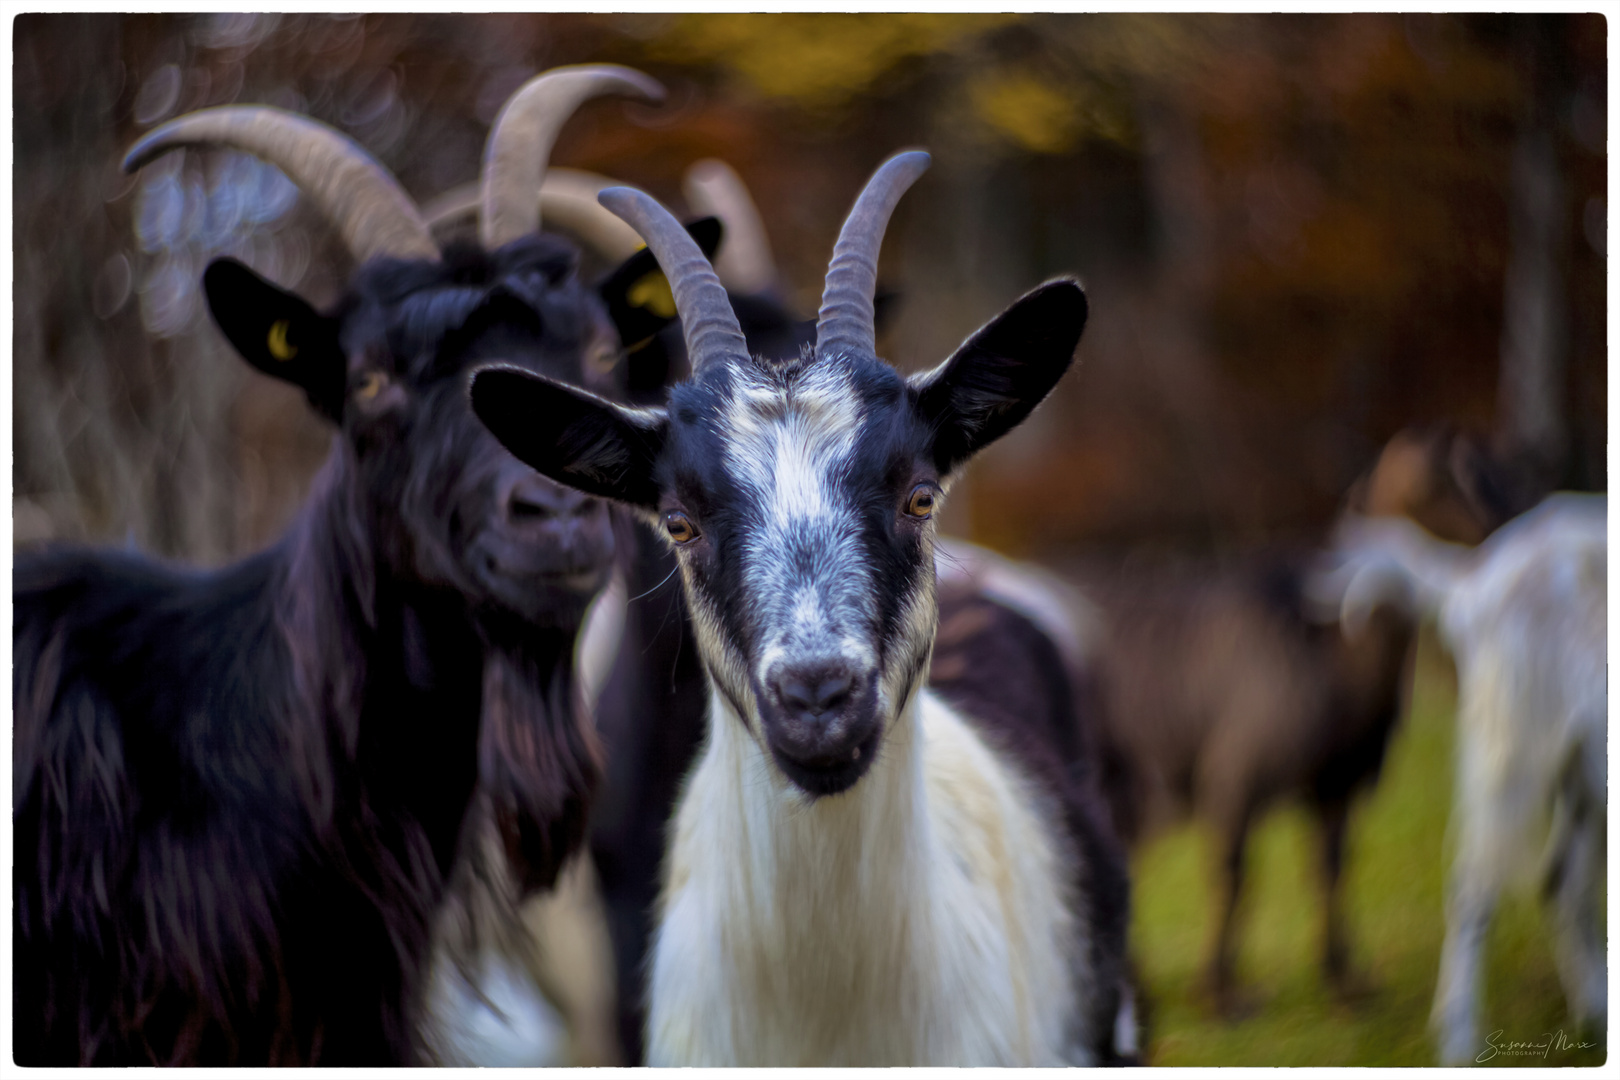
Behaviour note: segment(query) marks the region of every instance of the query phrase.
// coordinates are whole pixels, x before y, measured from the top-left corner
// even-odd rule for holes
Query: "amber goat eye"
[[[388,377],[385,373],[378,371],[372,371],[367,373],[355,392],[356,398],[361,401],[369,401],[375,398],[389,382]]]
[[[665,514],[664,519],[664,525],[668,534],[672,540],[678,544],[686,544],[697,538],[699,534],[695,526],[685,514],[677,511],[672,511]]]
[[[930,516],[935,506],[935,493],[931,485],[921,484],[914,488],[909,497],[906,507],[906,512],[911,516],[919,518],[926,518]]]

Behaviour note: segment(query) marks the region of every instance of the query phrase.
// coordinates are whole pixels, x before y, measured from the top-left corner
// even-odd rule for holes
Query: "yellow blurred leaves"
[[[904,14],[742,14],[682,16],[654,45],[655,58],[681,63],[716,63],[735,72],[765,96],[786,99],[808,107],[836,107],[863,93],[875,80],[905,59],[963,48],[973,37],[1020,17],[1015,15]]]
[[[1038,153],[1055,153],[1067,149],[1073,142],[1079,128],[1079,119],[1071,95],[1029,74],[996,72],[976,80],[970,88],[972,107],[979,119],[1024,148]]]
[[[1060,81],[1023,72],[999,70],[980,75],[968,88],[972,111],[978,119],[1022,149],[1036,153],[1062,153],[1071,150],[1082,136],[1122,142],[1127,138],[1127,129],[1116,109],[1112,109],[1085,83]]]

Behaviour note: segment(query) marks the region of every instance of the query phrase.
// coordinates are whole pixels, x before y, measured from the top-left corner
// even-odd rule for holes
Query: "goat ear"
[[[303,299],[268,282],[239,261],[221,257],[210,263],[202,278],[211,316],[238,353],[259,371],[303,388],[315,409],[335,422],[340,421],[345,387],[346,365],[338,336],[336,320],[323,316]]]
[[[676,319],[676,311],[671,289],[651,250],[644,247],[612,273],[597,288],[626,347],[634,351]],[[685,228],[711,262],[723,239],[723,228],[718,218],[706,217],[689,223]]]
[[[1070,366],[1087,318],[1088,306],[1083,290],[1075,280],[1049,282],[1027,294],[971,336],[943,365],[910,379],[920,413],[935,431],[933,453],[940,475],[948,475],[978,451],[1022,422],[1047,394]]]
[[[518,369],[495,366],[475,371],[470,390],[473,411],[491,432],[513,455],[552,480],[594,495],[653,510],[660,499],[654,471],[665,440],[668,419],[662,409],[637,409],[618,405],[583,390]]]
[[[1462,493],[1482,533],[1488,535],[1523,510],[1522,505],[1516,508],[1507,474],[1482,445],[1472,436],[1459,433],[1453,441],[1448,456],[1449,471],[1453,483]]]
[[[874,332],[879,337],[894,323],[902,302],[902,293],[896,290],[887,289],[879,285],[873,298],[874,312]]]

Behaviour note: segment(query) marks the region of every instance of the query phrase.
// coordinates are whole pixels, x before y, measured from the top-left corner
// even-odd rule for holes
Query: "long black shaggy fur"
[[[707,726],[707,687],[672,557],[665,544],[645,529],[638,529],[622,645],[596,711],[607,763],[601,793],[592,811],[590,847],[598,877],[615,961],[618,1030],[623,1060],[633,1065],[642,1062],[645,1015],[645,971],[668,826],[683,779],[693,763]]]
[[[194,571],[122,553],[61,548],[18,558],[14,579],[14,1032],[18,1064],[399,1064],[417,1059],[412,1017],[431,926],[456,859],[476,857],[466,839],[487,824],[500,836],[520,889],[546,886],[584,835],[586,803],[601,770],[593,733],[573,707],[570,654],[589,591],[535,583],[606,567],[613,549],[568,543],[523,547],[511,570],[495,559],[488,534],[499,529],[498,481],[517,465],[472,417],[463,388],[469,364],[491,355],[579,382],[583,352],[606,331],[604,310],[576,279],[567,247],[538,237],[494,252],[452,251],[442,264],[369,263],[335,313],[320,316],[292,297],[283,311],[301,348],[289,377],[343,429],[298,521],[274,547],[220,571]],[[289,297],[229,266],[208,282],[215,316],[250,361],[272,370],[252,299]]]

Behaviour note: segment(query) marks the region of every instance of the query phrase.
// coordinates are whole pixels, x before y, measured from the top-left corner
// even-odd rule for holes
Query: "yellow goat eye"
[[[355,392],[356,399],[363,402],[371,401],[388,385],[389,379],[385,373],[378,371],[372,371],[367,373]]]
[[[274,359],[285,362],[295,357],[299,351],[297,346],[292,344],[288,340],[288,332],[290,328],[290,320],[278,320],[271,325],[267,338],[267,348]]]
[[[664,526],[671,539],[678,544],[686,544],[697,538],[699,534],[694,524],[685,514],[678,511],[670,511],[664,515]]]
[[[906,513],[913,517],[925,519],[929,517],[935,508],[935,493],[931,485],[925,484],[919,484],[911,492],[906,507]]]

